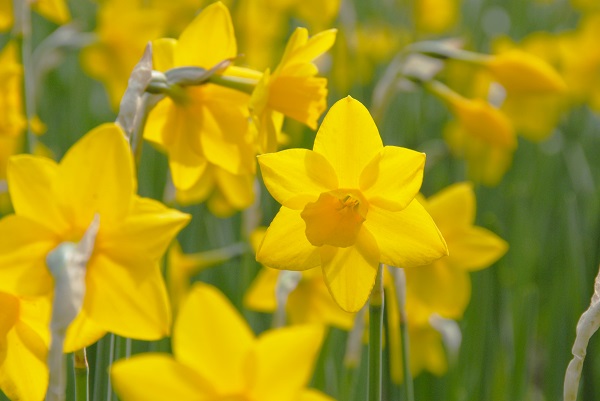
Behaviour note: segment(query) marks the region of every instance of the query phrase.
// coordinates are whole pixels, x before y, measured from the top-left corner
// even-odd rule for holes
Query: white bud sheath
[[[52,309],[52,316],[50,324],[51,342],[48,359],[50,375],[48,391],[46,395],[46,401],[61,401],[65,400],[66,380],[66,363],[63,353],[63,347],[67,329],[79,313],[83,304],[86,289],[85,282],[87,264],[93,252],[96,237],[99,227],[99,216],[97,213],[79,243],[63,242],[48,254],[46,259],[47,265],[54,279],[54,295]]]
[[[564,401],[575,401],[577,397],[583,364],[586,354],[587,346],[591,337],[600,328],[600,270],[596,277],[594,287],[594,291],[589,308],[583,313],[578,322],[576,329],[576,338],[572,350],[573,358],[568,365],[565,376],[564,387]]]

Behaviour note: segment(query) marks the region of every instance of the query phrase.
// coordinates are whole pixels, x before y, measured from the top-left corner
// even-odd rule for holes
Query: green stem
[[[256,87],[257,83],[255,80],[230,76],[225,76],[216,74],[209,77],[209,82],[222,86],[237,90],[251,95]]]
[[[31,122],[36,114],[35,107],[35,90],[32,57],[32,31],[30,1],[25,0],[14,0],[13,2],[15,21],[15,35],[20,38],[21,61],[23,66],[23,92],[26,121],[27,143],[28,149],[31,154],[34,151],[37,139],[31,128]]]
[[[89,368],[86,353],[86,349],[84,348],[74,353],[74,363],[75,383],[76,401],[89,401]]]
[[[412,377],[410,367],[410,360],[409,347],[410,343],[409,339],[407,315],[405,306],[406,302],[406,278],[404,269],[400,268],[391,267],[390,272],[394,278],[394,283],[396,291],[396,299],[400,316],[401,343],[402,349],[403,385],[406,401],[414,401],[414,391]]]
[[[374,288],[370,296],[369,315],[369,342],[368,363],[369,367],[368,384],[368,401],[381,401],[382,397],[382,333],[383,323],[384,295],[382,273],[383,265],[379,265]]]

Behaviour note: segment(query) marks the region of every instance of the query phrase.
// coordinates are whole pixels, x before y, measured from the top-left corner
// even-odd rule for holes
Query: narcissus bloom
[[[293,149],[259,156],[259,163],[265,184],[272,195],[282,206],[269,227],[257,255],[258,261],[275,269],[304,270],[321,266],[325,281],[334,299],[345,311],[356,312],[365,304],[373,287],[379,264],[407,267],[427,264],[447,253],[445,241],[428,213],[414,198],[421,186],[425,155],[408,149],[391,146],[384,147],[374,122],[366,108],[353,98],[348,97],[337,102],[328,113],[316,136],[313,150]]]
[[[329,325],[348,330],[353,327],[354,315],[344,311],[333,301],[325,284],[321,270],[317,269],[311,269],[301,272],[301,277],[295,289],[290,292],[286,304],[286,311],[290,324],[296,324],[317,323],[325,325]],[[244,306],[249,309],[264,312],[274,313],[277,309],[276,288],[281,271],[265,266],[251,284],[244,298]],[[265,234],[265,228],[259,228],[251,236],[252,247],[257,250]]]
[[[158,202],[137,196],[132,156],[123,132],[114,124],[105,124],[91,131],[70,149],[59,164],[47,158],[23,155],[10,158],[8,169],[8,186],[16,214],[0,219],[0,288],[4,291],[25,296],[51,294],[53,287],[53,280],[46,266],[46,255],[64,241],[78,242],[96,214],[99,218],[100,224],[92,255],[87,265],[85,298],[81,312],[68,330],[65,350],[71,351],[91,344],[108,331],[127,337],[151,340],[167,336],[170,328],[170,313],[165,286],[157,263],[174,236],[190,220],[188,215],[167,208]]]
[[[22,133],[26,127],[26,119],[23,112],[22,85],[23,73],[22,67],[18,60],[18,48],[15,42],[8,42],[0,53],[0,109],[2,112],[0,115],[0,136],[10,136],[15,137]]]
[[[428,198],[420,200],[436,223],[446,240],[450,255],[440,259],[427,266],[406,269],[407,283],[407,309],[411,321],[423,324],[435,313],[445,318],[461,319],[470,299],[471,287],[469,272],[484,269],[493,264],[508,251],[508,243],[489,230],[475,225],[476,200],[472,185],[468,183],[457,183]]]
[[[161,36],[164,24],[163,15],[156,9],[142,6],[141,2],[133,1],[111,1],[100,2],[97,17],[97,25],[96,29],[97,41],[81,50],[81,63],[84,71],[92,77],[102,81],[108,93],[110,103],[114,110],[118,110],[121,99],[127,87],[128,80],[132,70],[139,60],[148,42]]]
[[[327,79],[322,77],[316,77],[318,70],[313,60],[325,53],[334,44],[336,33],[334,29],[322,32],[310,38],[305,28],[297,28],[288,42],[281,61],[277,68],[272,73],[267,69],[254,91],[250,104],[253,114],[253,119],[258,131],[258,147],[260,153],[271,152],[277,150],[277,136],[280,129],[279,112],[301,122],[313,129],[317,129],[317,120],[326,108],[327,86]]]
[[[174,185],[181,190],[188,190],[200,180],[210,163],[219,167],[234,175],[251,174],[255,171],[254,147],[248,135],[248,106],[249,96],[243,92],[209,83],[205,85],[179,88],[177,96],[168,97],[162,100],[149,115],[144,133],[146,139],[158,145],[168,153],[169,163]],[[223,61],[237,56],[237,47],[230,15],[228,9],[218,1],[204,9],[181,34],[178,40],[162,39],[154,42],[154,69],[165,71],[175,67],[194,66],[209,69]]]
[[[484,64],[502,86],[509,92],[517,94],[527,94],[554,93],[566,91],[567,87],[564,81],[555,69],[542,59],[532,54],[519,49],[512,49],[503,53],[490,57]]]
[[[119,361],[114,364],[111,370],[112,383],[119,397],[125,401],[162,400],[250,401],[290,401],[327,400],[328,398],[313,390],[306,389],[322,342],[324,331],[320,326],[299,326],[267,331],[256,338],[241,316],[224,296],[214,287],[198,282],[183,304],[175,324],[172,343],[173,355],[150,353]]]
[[[47,297],[30,298],[26,297],[18,297],[4,292],[0,292],[0,352],[0,388],[9,399],[25,401],[38,401],[43,399],[48,385],[48,369],[46,365],[46,360],[50,338],[49,325],[51,304]]]

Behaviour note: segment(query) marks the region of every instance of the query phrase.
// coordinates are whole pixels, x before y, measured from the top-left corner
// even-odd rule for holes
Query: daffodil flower
[[[487,268],[503,256],[508,251],[508,243],[489,230],[474,225],[475,221],[476,201],[472,185],[468,183],[457,183],[421,202],[433,218],[446,240],[450,255],[426,266],[406,269],[407,283],[407,310],[411,321],[425,323],[434,312],[444,318],[461,319],[471,297],[471,284],[469,272]]]
[[[177,400],[238,401],[290,401],[327,400],[320,393],[306,388],[312,374],[312,370],[322,342],[324,331],[321,326],[307,325],[267,331],[256,338],[248,325],[223,294],[214,287],[198,282],[182,305],[175,324],[172,345],[174,355],[151,353],[116,362],[111,369],[112,383],[119,397],[125,401],[139,401],[151,399]]]
[[[0,137],[10,136],[15,137],[21,134],[26,127],[26,119],[23,112],[22,88],[23,70],[21,65],[18,61],[18,48],[15,42],[8,42],[4,47],[0,53],[0,109],[2,109],[2,114],[0,114]]]
[[[181,88],[160,102],[149,115],[144,133],[144,137],[166,151],[169,158],[169,164],[174,184],[177,189],[187,190],[200,180],[211,163],[235,175],[255,173],[254,148],[248,137],[248,106],[249,96],[243,92],[209,83],[199,86]],[[175,67],[194,66],[209,69],[223,61],[237,56],[237,47],[230,15],[228,10],[222,3],[218,2],[205,8],[182,33],[178,40],[162,39],[154,42],[154,68],[164,72]]]
[[[258,261],[275,269],[304,270],[321,266],[325,281],[334,299],[345,311],[356,312],[365,304],[374,284],[379,264],[407,267],[427,264],[447,253],[445,241],[429,215],[414,198],[421,186],[425,155],[405,148],[390,146],[384,147],[373,119],[363,105],[350,96],[337,102],[328,113],[316,136],[313,150],[294,149],[258,156],[264,181],[270,193],[282,206],[269,227],[257,255]]]
[[[47,19],[57,24],[66,24],[70,19],[70,13],[65,0],[32,0],[34,1],[29,1],[31,8]],[[6,31],[12,27],[14,21],[13,1],[9,0],[0,0],[0,32]]]
[[[10,158],[8,169],[8,186],[16,213],[0,220],[0,290],[25,296],[51,294],[53,287],[53,280],[46,266],[46,256],[62,242],[78,242],[97,213],[100,223],[92,255],[87,265],[86,292],[81,312],[68,330],[64,349],[68,352],[90,345],[108,331],[127,337],[150,340],[167,336],[170,328],[170,311],[164,282],[157,262],[174,236],[190,220],[188,215],[167,208],[158,202],[137,196],[132,156],[123,132],[114,124],[105,124],[91,131],[70,149],[59,164],[47,158],[23,155]]]
[[[48,369],[46,365],[46,359],[50,338],[48,325],[50,320],[50,300],[46,297],[20,297],[3,292],[0,292],[0,350],[0,388],[10,400],[38,401],[43,399],[48,383]]]
[[[316,77],[318,70],[313,60],[325,53],[334,44],[336,33],[334,29],[324,31],[310,38],[305,28],[297,28],[288,42],[280,63],[272,73],[267,69],[254,91],[250,103],[253,114],[253,120],[257,127],[258,135],[257,140],[259,153],[274,152],[277,148],[277,139],[281,126],[280,114],[290,117],[305,124],[313,129],[317,129],[317,120],[326,108],[327,86],[327,79],[322,77]]]

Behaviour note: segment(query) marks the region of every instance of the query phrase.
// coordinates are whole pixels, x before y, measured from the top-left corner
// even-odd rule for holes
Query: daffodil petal
[[[425,160],[425,154],[404,148],[392,146],[387,146],[372,159],[363,171],[360,177],[360,187],[370,204],[392,211],[398,211],[404,209],[414,198],[418,192],[422,183]]]
[[[41,295],[49,293],[52,289],[53,280],[46,266],[46,257],[49,252],[58,245],[58,240],[53,233],[43,226],[27,218],[16,215],[10,215],[0,220],[0,271],[2,278],[0,282],[0,290],[21,295]]]
[[[328,112],[316,136],[313,150],[325,157],[335,170],[339,181],[339,188],[358,188],[360,176],[365,167],[383,147],[377,127],[367,109],[358,101],[349,96],[335,103]]]
[[[117,395],[122,399],[128,401],[167,400],[191,400],[200,401],[207,400],[210,396],[214,396],[210,387],[203,378],[191,368],[177,361],[169,354],[147,353],[142,355],[137,355],[129,359],[116,361],[110,369],[111,381]]]
[[[204,157],[193,150],[184,138],[180,137],[173,141],[172,145],[169,149],[169,165],[173,182],[175,187],[182,190],[188,190],[198,181],[204,172],[208,165],[207,161]]]
[[[249,127],[248,118],[239,108],[226,103],[214,101],[202,109],[202,134],[200,138],[204,154],[208,161],[234,174],[246,174],[255,172],[255,164],[253,148],[250,143],[244,139]],[[235,100],[233,104],[239,105],[238,96],[227,92],[234,92],[230,89],[211,87],[210,93],[216,95],[222,94]],[[248,100],[246,95],[244,102]]]
[[[134,265],[138,259],[153,260],[158,260],[165,252],[174,237],[189,221],[191,216],[173,209],[169,209],[159,202],[148,198],[143,198],[135,196],[131,212],[123,222],[112,230],[105,232],[99,240],[98,250],[106,253],[121,261],[130,261]]]
[[[367,301],[375,282],[376,275],[380,260],[380,251],[373,235],[363,226],[354,245],[346,248],[339,248],[328,246],[321,247],[321,256],[324,279],[331,294],[338,305],[347,312],[358,312]]]
[[[56,194],[65,214],[71,217],[76,226],[80,228],[87,228],[91,222],[95,214],[99,212],[103,226],[118,223],[124,219],[129,211],[130,203],[136,188],[133,161],[131,151],[122,131],[116,124],[106,123],[92,130],[71,147],[59,164]]]
[[[264,183],[272,196],[282,205],[292,209],[300,210],[309,202],[315,202],[320,193],[330,191],[338,187],[337,176],[329,162],[320,154],[306,149],[289,149],[280,152],[264,154],[258,157]]]
[[[448,257],[448,262],[457,267],[470,271],[476,271],[487,267],[494,263],[506,253],[508,249],[508,243],[489,230],[475,226],[453,234],[452,236],[447,238],[450,254]]]
[[[47,346],[37,334],[27,326],[22,323],[18,323],[8,334],[5,339],[0,339],[0,388],[11,400],[41,400],[46,392],[48,384],[48,369],[46,365]]]
[[[331,48],[335,42],[337,31],[336,29],[328,29],[330,30],[323,31],[309,38],[303,47],[294,52],[293,57],[288,62],[289,64],[310,62],[323,54]]]
[[[63,351],[66,353],[75,352],[91,345],[95,343],[103,337],[108,332],[87,316],[86,308],[82,308],[76,318],[71,323],[68,328],[63,346],[64,347]]]
[[[303,272],[303,278],[294,291],[289,294],[286,307],[289,321],[292,324],[321,324],[334,326],[346,330],[350,330],[354,322],[354,314],[346,312],[339,307],[333,299],[324,281],[321,269],[315,269],[309,271]],[[315,271],[319,273],[307,279],[306,273]],[[270,290],[274,294],[274,285]]]
[[[188,26],[180,35],[175,55],[175,66],[198,66],[206,68],[210,68],[222,61],[237,56],[237,47],[231,17],[228,8],[220,2],[216,2],[204,9]]]
[[[170,38],[162,38],[152,41],[152,69],[164,72],[174,67],[174,57],[175,49],[177,45],[177,40]]]
[[[260,336],[251,355],[250,361],[246,367],[254,379],[249,390],[250,398],[265,401],[292,400],[309,382],[324,336],[323,326],[311,325],[304,326],[295,326],[268,331]]]
[[[230,173],[223,169],[217,168],[215,170],[215,176],[217,184],[224,197],[230,205],[239,210],[249,207],[254,201],[254,175],[248,174],[235,175]]]
[[[467,182],[463,182],[454,184],[440,191],[427,199],[424,205],[442,232],[449,232],[471,226],[475,222],[476,202],[472,184]]]
[[[432,219],[420,203],[414,199],[404,210],[397,212],[390,212],[376,206],[370,206],[367,220],[363,223],[374,236],[381,252],[381,261],[388,265],[400,267],[409,267],[425,265],[449,253],[444,239]]]
[[[244,320],[222,293],[212,286],[200,283],[196,283],[182,305],[175,325],[172,344],[174,354],[177,360],[191,367],[200,375],[213,384],[219,393],[234,393],[243,389],[245,385],[245,379],[243,375],[243,365],[254,341],[254,335]]]
[[[125,264],[102,253],[95,254],[88,264],[88,270],[86,278],[86,293],[83,306],[87,315],[100,327],[107,331],[126,337],[144,340],[156,340],[169,335],[171,320],[170,309],[165,285],[157,262],[151,262],[144,258],[140,258],[137,265]]]
[[[60,212],[55,201],[54,190],[53,186],[58,172],[58,165],[53,161],[46,158],[27,155],[17,155],[9,159],[7,171],[7,176],[12,203],[16,214],[26,217],[43,225],[48,229],[54,232],[62,232],[67,228],[67,224]]]
[[[268,267],[264,267],[260,271],[248,289],[244,297],[244,307],[253,310],[264,312],[274,312],[277,306],[277,303],[275,295],[275,291],[280,271]]]
[[[149,114],[144,128],[143,137],[147,140],[158,146],[163,151],[171,145],[173,141],[173,131],[172,127],[165,128],[166,124],[168,124],[170,120],[170,116],[176,106],[175,106],[170,98],[164,98],[155,106]],[[166,131],[169,134],[165,135]]]
[[[417,324],[427,324],[431,314],[436,313],[445,318],[456,319],[461,319],[469,302],[471,294],[471,283],[468,273],[452,267],[447,264],[444,259],[425,266],[419,266],[405,269],[407,280],[407,308],[411,321]]]
[[[319,266],[321,262],[319,249],[311,244],[306,237],[305,233],[306,225],[300,215],[300,211],[290,209],[282,206],[270,225],[262,242],[257,253],[257,261],[269,267],[284,270],[305,270]]]

